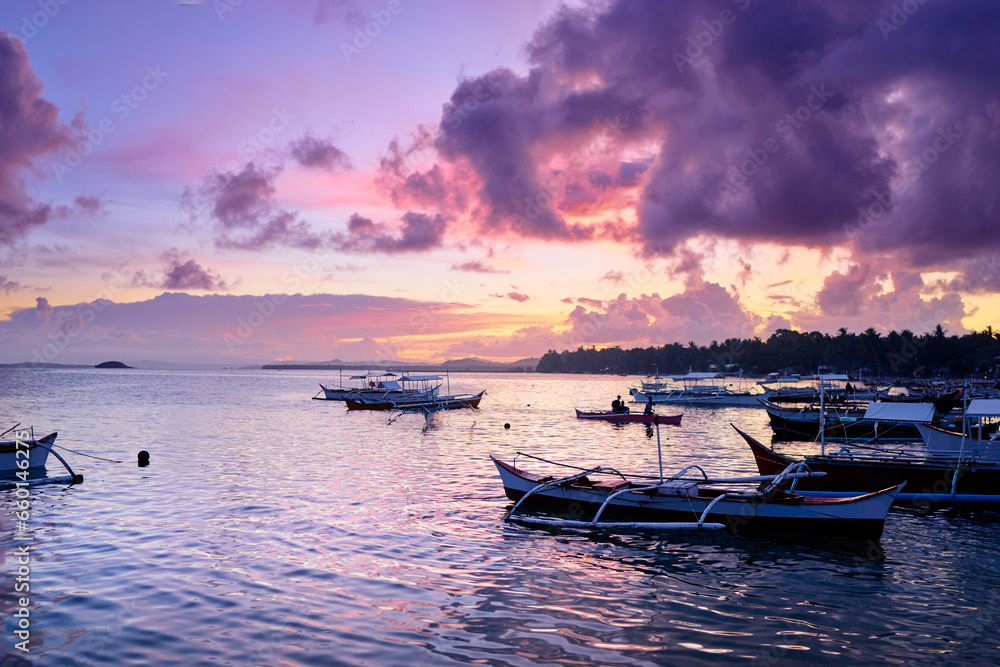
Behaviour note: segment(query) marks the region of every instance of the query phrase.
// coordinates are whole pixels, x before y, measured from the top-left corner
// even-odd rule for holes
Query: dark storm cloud
[[[467,160],[481,180],[479,195],[490,229],[512,229],[525,236],[571,240],[591,239],[592,233],[565,220],[556,194],[547,188],[549,158],[598,138],[622,166],[617,183],[642,183],[635,239],[649,252],[672,252],[683,240],[701,235],[822,247],[851,242],[857,255],[890,251],[911,265],[929,267],[972,257],[1000,245],[996,227],[1000,204],[1000,39],[1000,3],[963,0],[936,2],[855,1],[818,3],[805,0],[622,2],[564,8],[538,29],[527,49],[532,68],[524,77],[502,69],[460,83],[445,106],[436,146],[452,162]],[[588,186],[600,190],[617,184],[595,171]],[[585,195],[567,188],[578,201]]]

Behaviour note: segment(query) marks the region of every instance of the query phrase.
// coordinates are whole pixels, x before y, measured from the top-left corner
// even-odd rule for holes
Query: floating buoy
[[[505,423],[504,426],[505,429],[509,430],[511,427],[510,423]]]
[[[138,454],[137,458],[139,467],[144,467],[148,466],[149,462],[149,453],[145,450],[141,450]]]

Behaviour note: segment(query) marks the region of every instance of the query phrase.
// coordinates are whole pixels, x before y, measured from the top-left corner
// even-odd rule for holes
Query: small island
[[[98,364],[94,368],[104,368],[125,369],[129,369],[134,368],[119,361],[109,361]]]

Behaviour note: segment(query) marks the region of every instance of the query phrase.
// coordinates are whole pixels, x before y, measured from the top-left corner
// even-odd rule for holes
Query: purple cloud
[[[202,267],[193,259],[186,260],[175,251],[168,251],[162,255],[162,259],[166,262],[167,266],[164,279],[160,286],[165,289],[179,290],[225,291],[229,289],[225,281],[218,275]]]
[[[34,317],[35,323],[39,326],[46,326],[50,321],[53,310],[53,308],[45,297],[37,297]]]
[[[196,218],[203,208],[207,208],[209,216],[215,221],[217,233],[215,243],[218,248],[249,250],[262,250],[278,246],[315,249],[323,245],[323,239],[313,231],[307,222],[298,220],[297,215],[278,206],[274,199],[275,189],[274,182],[280,172],[280,168],[267,169],[249,161],[242,169],[229,172],[213,172],[197,189],[186,189],[181,203],[192,218]]]
[[[144,269],[140,269],[134,273],[126,269],[124,264],[113,271],[103,273],[101,279],[120,288],[158,288],[172,290],[228,291],[230,287],[224,279],[215,272],[203,267],[195,260],[187,258],[185,254],[178,252],[174,247],[159,256],[163,263],[162,274],[156,270],[151,274]]]
[[[877,290],[872,278],[870,270],[867,266],[852,265],[845,274],[834,272],[825,279],[822,288],[817,297],[817,302],[823,314],[837,316],[854,316],[859,314],[863,302]]]
[[[514,301],[523,303],[531,298],[527,295],[514,291],[512,291],[505,294],[501,293],[493,293],[489,295],[496,298],[515,300]]]
[[[310,133],[290,143],[290,154],[300,166],[315,169],[321,169],[332,172],[351,170],[351,164],[347,155],[333,144],[332,140],[313,137]]]
[[[72,139],[71,129],[58,121],[59,108],[42,96],[43,84],[31,69],[28,56],[20,39],[8,32],[0,30],[0,247],[10,245],[27,234],[31,228],[46,223],[53,212],[50,206],[32,200],[25,187],[25,177],[34,167],[34,161],[42,156],[68,146]]]
[[[0,275],[0,293],[9,294],[14,291],[20,290],[22,287],[19,281],[8,279],[7,276]]]
[[[429,250],[438,247],[442,244],[446,223],[441,215],[431,216],[415,212],[407,212],[401,217],[402,225],[398,228],[393,228],[383,223],[377,223],[356,213],[349,218],[347,233],[336,234],[332,237],[334,245],[342,251],[362,253],[383,253],[390,254]]]
[[[625,280],[625,276],[624,272],[612,270],[609,270],[599,279],[603,281],[608,281],[616,284],[620,284]]]
[[[566,220],[567,207],[599,201],[601,193],[628,185],[642,187],[632,236],[649,254],[672,254],[685,240],[699,236],[821,247],[852,243],[858,262],[875,253],[891,253],[914,268],[951,268],[1000,247],[1000,236],[994,232],[1000,204],[1000,121],[994,93],[1000,80],[1000,4],[970,1],[919,4],[900,26],[893,0],[811,3],[792,0],[765,3],[619,2],[564,7],[537,30],[527,49],[532,69],[523,77],[503,68],[459,83],[444,108],[436,144],[440,155],[452,164],[469,164],[478,178],[479,213],[487,229],[541,238],[582,240],[609,233],[614,229],[578,228]],[[729,19],[707,44],[693,49],[691,43],[724,8]],[[592,144],[602,147],[557,172],[548,167],[552,161]]]

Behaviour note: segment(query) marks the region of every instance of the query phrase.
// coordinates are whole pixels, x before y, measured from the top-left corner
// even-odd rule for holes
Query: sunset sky
[[[616,2],[353,0],[244,1],[15,0],[0,4],[0,362],[95,363],[110,359],[240,364],[274,360],[440,360],[472,356],[508,361],[581,346],[649,346],[770,335],[775,329],[928,332],[939,323],[953,335],[1000,324],[1000,3],[973,0],[796,2],[752,0]]]

